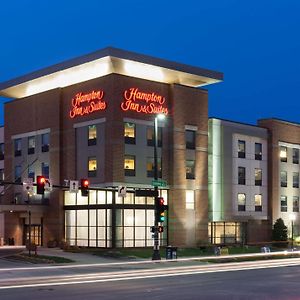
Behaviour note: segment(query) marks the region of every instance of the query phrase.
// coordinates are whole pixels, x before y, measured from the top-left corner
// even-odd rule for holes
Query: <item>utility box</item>
[[[166,248],[166,259],[168,260],[177,259],[177,248],[178,247],[168,246]]]

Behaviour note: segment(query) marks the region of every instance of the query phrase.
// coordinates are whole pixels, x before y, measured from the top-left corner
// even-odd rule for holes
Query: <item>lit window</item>
[[[280,174],[281,187],[287,187],[287,172],[285,171],[281,171]]]
[[[43,164],[42,162],[42,176],[47,177],[45,178],[49,178],[49,164],[44,162]]]
[[[255,160],[262,160],[262,144],[260,143],[255,143]]]
[[[128,144],[135,144],[135,125],[134,123],[126,122],[124,124],[124,135],[125,143]]]
[[[238,184],[243,185],[247,184],[246,183],[246,171],[245,167],[238,167]]]
[[[135,156],[127,155],[125,155],[124,160],[124,166],[125,176],[135,176]]]
[[[299,149],[295,148],[293,148],[293,164],[299,164]]]
[[[21,139],[15,139],[14,142],[14,155],[17,156],[21,156],[22,152],[21,154],[21,147],[22,149],[21,143]]]
[[[97,175],[97,162],[96,157],[89,157],[88,160],[88,177],[96,177]]]
[[[245,211],[246,209],[246,194],[244,193],[238,193],[238,211]]]
[[[253,197],[255,197],[255,211],[262,211],[262,196],[261,194],[257,194]]]
[[[150,146],[154,146],[154,127],[148,127],[147,130],[147,145]],[[162,145],[162,128],[160,127],[158,127],[158,131],[157,134],[158,142],[157,140],[158,147],[161,147]]]
[[[15,166],[15,182],[21,182],[21,166],[17,165],[19,166]]]
[[[97,130],[96,125],[91,125],[89,126],[88,127],[88,146],[95,145],[97,144]]]
[[[246,145],[244,140],[238,140],[238,157],[241,158],[245,158],[246,154]]]
[[[193,130],[186,130],[185,133],[186,145],[186,149],[195,149],[196,132]]]
[[[299,172],[293,172],[293,188],[299,188]]]
[[[297,196],[293,196],[293,212],[299,212],[299,197]]]
[[[287,212],[287,196],[282,196],[280,197],[281,205],[281,212]]]
[[[154,177],[154,158],[150,157],[147,157],[147,177]],[[161,159],[158,158],[157,165],[158,163],[158,177],[161,178],[162,176],[161,163]]]
[[[186,179],[195,179],[195,161],[193,160],[186,160]]]
[[[190,210],[194,210],[195,209],[195,205],[194,192],[193,190],[186,190],[186,209]]]
[[[255,185],[257,186],[261,186],[262,184],[262,170],[258,168],[255,168]]]
[[[28,138],[28,154],[34,154],[35,152],[35,137],[33,136],[29,137]]]
[[[4,160],[4,143],[0,143],[0,160]]]
[[[283,146],[280,146],[280,158],[281,162],[287,162],[287,147]]]
[[[42,142],[42,152],[48,152],[49,150],[49,133],[45,133],[47,134],[42,134],[41,138]]]

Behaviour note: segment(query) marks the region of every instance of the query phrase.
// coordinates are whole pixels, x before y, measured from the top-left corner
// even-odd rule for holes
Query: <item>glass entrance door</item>
[[[37,245],[37,246],[41,246],[42,244],[42,227],[43,226],[39,225],[32,224],[31,227],[31,242]],[[25,224],[24,227],[24,231],[23,242],[24,246],[26,244],[26,240],[29,240],[29,225]]]

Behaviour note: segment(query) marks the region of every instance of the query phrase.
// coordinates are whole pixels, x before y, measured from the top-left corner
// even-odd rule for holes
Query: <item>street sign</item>
[[[78,192],[79,188],[78,190],[79,182],[76,180],[70,180],[69,191],[71,193],[78,193]]]
[[[118,189],[118,197],[126,197],[126,194],[127,190],[126,186],[119,186]]]
[[[26,178],[23,183],[23,187],[24,191],[28,192],[27,193],[32,195],[33,193],[34,195],[33,180],[32,178]]]
[[[165,180],[152,180],[152,184],[153,186],[162,187],[166,187],[167,183]]]
[[[140,190],[135,190],[135,196],[138,197],[155,197],[156,195],[156,194],[155,190],[151,190],[147,189],[149,190],[143,189],[138,189]]]
[[[45,181],[44,190],[48,192],[51,192],[52,190],[52,183],[50,179],[46,179]]]

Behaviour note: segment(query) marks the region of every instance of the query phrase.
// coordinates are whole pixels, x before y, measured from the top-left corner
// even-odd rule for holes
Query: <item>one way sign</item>
[[[126,197],[126,186],[119,186],[118,189],[118,197]]]

